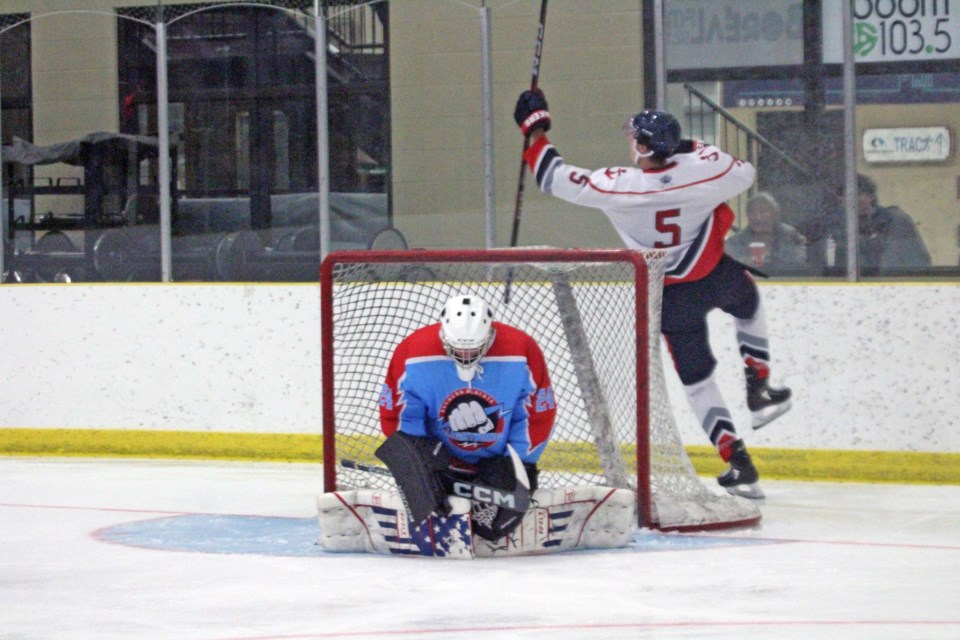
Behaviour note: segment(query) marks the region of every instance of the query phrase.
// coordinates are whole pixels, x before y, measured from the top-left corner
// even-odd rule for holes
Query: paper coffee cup
[[[755,266],[760,267],[764,266],[767,249],[765,242],[753,242],[749,245],[752,262]]]

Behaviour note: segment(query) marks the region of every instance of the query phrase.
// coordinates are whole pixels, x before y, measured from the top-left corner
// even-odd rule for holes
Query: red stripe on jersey
[[[645,191],[622,191],[603,189],[592,182],[587,174],[577,176],[577,183],[585,185],[597,192],[608,195],[632,195],[643,196],[681,190],[689,187],[711,182],[720,179],[730,172],[740,161],[733,157],[731,163],[719,173],[705,179],[671,187]],[[544,135],[524,153],[524,158],[531,170],[535,170],[541,154],[550,143]],[[658,170],[645,170],[644,173],[653,173]],[[661,169],[666,170],[672,167],[668,166]]]
[[[545,148],[551,144],[545,135],[535,141],[523,154],[523,158],[532,171],[536,171],[536,164],[539,157]]]
[[[702,180],[672,187],[647,191],[643,192],[606,190],[599,187],[592,182],[587,175],[583,177],[583,182],[596,191],[602,193],[612,195],[637,195],[642,196],[679,190],[700,184],[711,182],[721,178],[731,171],[738,160],[734,159],[728,167],[718,174]]]

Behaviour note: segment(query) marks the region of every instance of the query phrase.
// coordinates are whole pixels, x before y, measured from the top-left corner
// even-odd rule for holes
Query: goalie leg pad
[[[468,500],[452,497],[449,504],[450,515],[431,514],[418,525],[411,523],[402,494],[394,491],[352,490],[322,494],[318,501],[318,520],[320,528],[320,543],[327,551],[342,552],[365,552],[395,555],[417,555],[463,559],[474,558],[473,540],[470,519],[470,504]]]
[[[414,522],[421,523],[432,513],[445,511],[447,505],[446,500],[447,492],[441,481],[439,472],[448,468],[453,456],[440,441],[432,438],[412,436],[402,432],[395,432],[376,450],[375,455],[384,462],[391,472],[405,499]]]
[[[520,526],[512,533],[494,542],[476,539],[476,553],[478,557],[504,556],[541,554],[576,549],[624,547],[630,543],[637,528],[635,497],[632,491],[598,486],[578,486],[565,488],[539,490],[534,493],[532,506],[526,513]]]
[[[474,555],[471,522],[471,502],[463,498],[450,497],[450,514],[444,515],[433,514],[411,531],[411,537],[424,556],[445,557],[456,559],[472,559]]]

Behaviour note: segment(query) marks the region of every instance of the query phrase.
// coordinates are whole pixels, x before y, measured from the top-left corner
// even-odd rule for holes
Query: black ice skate
[[[758,483],[759,475],[743,442],[739,440],[731,445],[732,454],[729,460],[730,468],[717,477],[718,483],[727,490],[730,494],[752,499],[763,499],[765,495]]]
[[[791,407],[791,392],[789,388],[775,389],[769,387],[767,380],[760,379],[757,371],[751,367],[745,367],[747,387],[747,404],[752,416],[752,429],[757,430],[787,412]]]

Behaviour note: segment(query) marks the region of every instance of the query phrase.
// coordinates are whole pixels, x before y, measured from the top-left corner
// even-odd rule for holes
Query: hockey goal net
[[[339,252],[326,257],[321,270],[324,491],[354,488],[386,489],[396,485],[373,454],[384,438],[379,426],[378,397],[394,347],[415,329],[438,321],[439,310],[450,297],[461,292],[480,296],[492,306],[497,320],[520,328],[536,340],[545,354],[558,408],[553,435],[539,463],[541,488],[596,484],[634,489],[637,499],[639,526],[663,530],[686,531],[749,526],[761,520],[759,510],[747,501],[708,489],[695,473],[676,428],[666,388],[660,354],[659,321],[664,265],[663,253],[614,250],[509,249],[480,251]]]

